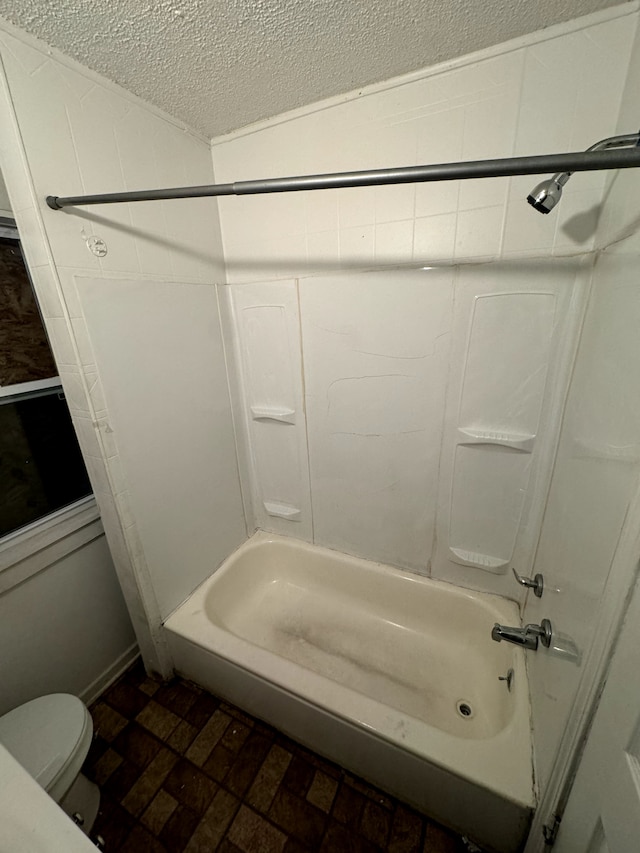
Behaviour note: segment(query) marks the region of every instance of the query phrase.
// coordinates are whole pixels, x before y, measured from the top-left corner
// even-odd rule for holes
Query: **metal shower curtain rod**
[[[47,196],[46,201],[49,207],[55,210],[73,206],[232,195],[244,195],[423,182],[472,179],[535,174],[589,171],[640,167],[640,146],[629,149],[617,149],[484,160],[325,174],[241,181],[233,183],[64,197]]]

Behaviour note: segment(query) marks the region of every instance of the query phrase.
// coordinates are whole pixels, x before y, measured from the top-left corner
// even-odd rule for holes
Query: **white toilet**
[[[88,835],[96,818],[100,797],[99,788],[79,772],[92,742],[93,725],[90,714],[80,699],[69,694],[51,694],[34,699],[12,710],[0,718],[0,741],[14,757],[63,809]]]

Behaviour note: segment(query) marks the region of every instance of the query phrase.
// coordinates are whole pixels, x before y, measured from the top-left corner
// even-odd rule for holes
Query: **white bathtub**
[[[280,536],[259,532],[241,547],[171,615],[165,624],[177,671],[268,722],[312,748],[499,853],[514,853],[525,837],[534,804],[528,690],[522,649],[490,640],[493,623],[520,624],[516,605],[499,597],[480,594]],[[499,678],[514,669],[512,691]]]

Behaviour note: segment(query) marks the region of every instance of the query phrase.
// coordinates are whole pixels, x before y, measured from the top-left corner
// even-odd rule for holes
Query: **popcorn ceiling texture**
[[[614,0],[487,0],[471,3],[466,0],[211,0],[161,0],[157,2],[117,0],[101,3],[88,0],[0,0],[0,12],[7,20],[180,119],[206,136],[217,136],[265,118],[335,95],[468,53],[618,3]]]

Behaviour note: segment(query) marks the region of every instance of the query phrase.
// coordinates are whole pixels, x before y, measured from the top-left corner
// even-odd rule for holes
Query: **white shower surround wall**
[[[530,569],[590,274],[578,256],[591,251],[606,173],[575,174],[554,217],[536,215],[523,199],[535,178],[525,177],[219,199],[223,242],[233,320],[226,330],[242,388],[236,394],[236,422],[248,461],[241,469],[248,516],[256,526],[518,599],[523,595],[506,573],[512,563],[525,574]],[[212,142],[217,182],[255,177],[583,149],[615,127],[635,22],[618,9],[608,20],[586,18],[416,75],[391,81],[361,97],[356,93],[288,114]],[[255,363],[286,337],[289,368],[280,385],[248,377]],[[530,328],[532,341],[547,342],[535,354],[511,332],[544,290],[556,296]],[[466,522],[483,506],[506,519],[491,542]],[[264,406],[295,411],[295,424],[254,417]],[[564,269],[548,256],[573,256]],[[251,333],[241,318],[253,312]],[[458,486],[470,478],[474,485],[470,492]]]
[[[553,218],[536,215],[524,201],[535,177],[294,194],[220,201],[221,227],[229,285],[224,294],[233,307],[277,303],[288,290],[287,337],[299,354],[293,360],[299,387],[288,396],[306,402],[286,429],[298,452],[299,465],[286,469],[302,497],[296,521],[261,515],[266,480],[255,468],[260,449],[250,432],[257,425],[245,416],[254,401],[244,378],[251,357],[242,328],[228,324],[227,332],[242,384],[234,402],[251,454],[241,473],[258,526],[432,574],[450,581],[515,597],[521,594],[510,574],[501,576],[448,560],[449,517],[456,450],[467,426],[496,430],[503,424],[464,424],[465,354],[471,340],[473,305],[490,293],[554,292],[554,328],[540,362],[527,372],[534,379],[546,371],[546,386],[529,396],[529,425],[521,437],[534,436],[528,493],[522,505],[511,559],[524,574],[531,570],[562,412],[589,290],[597,223],[607,183],[604,173],[574,175]],[[578,150],[622,128],[616,123],[637,19],[637,5],[620,16],[595,22],[585,19],[403,80],[391,81],[376,91],[319,104],[212,142],[217,182],[257,177]],[[420,359],[429,351],[448,373],[441,393],[429,394],[421,449],[428,456],[442,448],[442,459],[435,464],[419,454],[407,466],[400,437],[410,443],[411,419],[426,399],[405,389],[386,424],[395,420],[399,440],[370,436],[359,449],[335,457],[336,443],[351,438],[334,436],[330,420],[337,412],[326,392],[339,379],[408,372],[420,375]],[[438,287],[453,291],[450,315],[435,333],[430,310],[422,311],[425,335],[421,339],[414,314],[393,291],[394,284],[408,287],[422,275],[423,297],[437,299]],[[374,510],[381,495],[391,497],[399,466],[405,478],[387,519]],[[545,758],[559,748],[560,733],[543,738]],[[332,501],[330,479],[340,502],[352,490],[350,512]],[[237,683],[235,670],[216,668],[221,683]],[[524,380],[526,358],[513,360],[507,366]],[[352,410],[351,423],[362,423],[371,409]],[[345,737],[342,760],[358,767]],[[506,326],[521,310],[513,298],[514,312],[504,312]],[[211,659],[190,649],[203,670]],[[380,278],[387,275],[388,293],[380,300]],[[516,461],[516,451],[506,451],[497,462]],[[571,700],[563,696],[559,714],[568,715]],[[470,448],[467,452],[488,455],[504,451]],[[545,668],[545,651],[536,656],[535,668]],[[236,695],[251,702],[247,686]],[[536,731],[544,729],[545,719],[535,718]],[[412,478],[425,488],[405,488]],[[424,376],[413,387],[424,394]],[[508,412],[508,396],[502,396],[502,413]],[[436,502],[438,521],[428,517]],[[544,598],[535,618],[544,617]],[[432,540],[437,546],[429,567]],[[354,478],[359,456],[364,462]],[[377,443],[377,454],[365,442]]]
[[[277,726],[292,736],[496,851],[513,853],[523,840],[534,805],[528,691],[523,649],[493,642],[486,627],[496,621],[513,624],[518,618],[517,606],[498,597],[475,593],[291,539],[259,532],[240,548],[165,622],[177,671]],[[466,719],[456,708],[466,702],[472,714]],[[511,689],[501,680],[513,668]]]
[[[517,598],[521,591],[507,572],[512,561],[525,573],[531,561],[550,468],[552,447],[571,366],[589,271],[580,258],[481,266],[339,274],[289,281],[236,285],[227,288],[233,310],[235,359],[239,369],[241,422],[246,429],[254,519],[258,527],[468,586]]]

